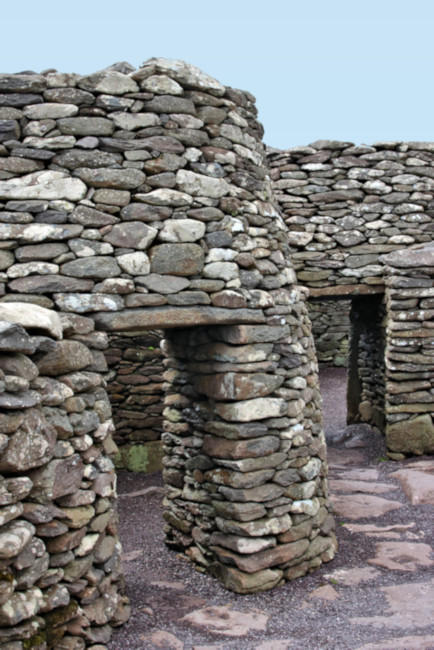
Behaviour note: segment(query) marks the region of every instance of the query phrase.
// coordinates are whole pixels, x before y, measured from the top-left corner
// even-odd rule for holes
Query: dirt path
[[[434,529],[434,459],[425,457],[398,462],[385,461],[383,440],[364,424],[345,428],[345,385],[342,371],[338,369],[322,376],[321,382],[325,403],[326,430],[332,441],[329,449],[330,481],[340,547],[335,559],[312,574],[265,593],[241,596],[227,591],[214,579],[198,572],[164,546],[161,517],[162,485],[161,476],[120,473],[119,482],[121,529],[127,586],[132,606],[131,621],[113,634],[109,649],[220,650],[414,650],[434,650],[434,559],[431,547]]]

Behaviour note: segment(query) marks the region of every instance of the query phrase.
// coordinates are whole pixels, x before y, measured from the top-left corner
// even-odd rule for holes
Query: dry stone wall
[[[109,391],[117,408],[116,421],[128,411],[122,426],[134,437],[129,406],[146,406],[148,383],[141,378],[148,331],[164,330],[164,424],[167,542],[183,551],[196,565],[217,575],[228,588],[245,593],[267,589],[310,571],[333,557],[336,546],[327,493],[327,471],[316,358],[303,290],[298,288],[290,259],[286,226],[275,205],[252,95],[228,88],[184,62],[151,59],[136,71],[125,63],[87,77],[56,73],[0,76],[0,169],[0,222],[2,302],[25,301],[77,317],[85,315],[95,323],[96,330],[74,335],[93,349],[93,369],[110,377]],[[129,373],[129,396],[118,387]],[[108,334],[113,349],[106,351]]]
[[[386,428],[386,438],[389,449],[397,459],[406,454],[434,453],[434,395],[433,354],[434,310],[434,248],[433,243],[408,250],[397,251],[384,257],[388,273],[386,294],[388,313],[386,347],[386,382],[387,391],[385,400]]]
[[[82,342],[83,336],[92,337],[94,325],[92,320],[71,315],[67,317],[34,305],[16,303],[12,305],[0,305],[0,474],[0,646],[12,650],[30,647],[56,648],[60,646],[77,649],[108,641],[113,625],[119,625],[128,618],[129,608],[123,593],[120,546],[117,534],[117,517],[115,507],[115,475],[112,457],[116,449],[112,436],[114,429],[105,383],[96,366],[91,348]]]
[[[350,324],[349,317],[351,309],[351,300],[309,300],[307,304],[310,318],[312,325],[312,332],[314,339],[318,361],[320,366],[327,366],[346,367],[348,363],[349,327]]]
[[[434,225],[434,144],[421,142],[381,142],[371,146],[324,140],[305,147],[297,147],[284,151],[269,149],[268,156],[275,194],[290,232],[291,257],[300,282],[311,288],[311,296],[332,295],[339,296],[384,291],[382,255],[401,248],[432,240]]]

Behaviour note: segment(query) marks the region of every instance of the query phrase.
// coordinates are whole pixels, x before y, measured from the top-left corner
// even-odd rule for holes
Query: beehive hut
[[[298,288],[289,253],[287,228],[275,203],[252,95],[227,88],[189,64],[152,58],[136,71],[124,63],[88,76],[61,73],[0,75],[0,235],[2,346],[2,490],[0,638],[3,643],[32,643],[41,638],[54,648],[61,638],[75,648],[108,641],[111,628],[129,615],[122,590],[115,508],[114,433],[106,390],[106,352],[111,339],[133,341],[129,361],[134,361],[134,342],[154,330],[164,330],[164,467],[167,543],[219,578],[227,588],[242,593],[266,590],[311,571],[333,557],[336,546],[327,493],[327,469],[316,359],[303,288]],[[135,396],[136,376],[123,365],[107,376],[110,383],[123,384]]]

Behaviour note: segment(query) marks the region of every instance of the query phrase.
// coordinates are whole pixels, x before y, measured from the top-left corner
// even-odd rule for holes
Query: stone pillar
[[[317,368],[311,336],[306,336],[309,327],[304,302],[293,306],[300,311],[301,331],[290,328],[283,317],[271,317],[269,325],[238,325],[168,331],[165,342],[167,391],[163,440],[165,445],[166,521],[167,544],[183,550],[196,565],[213,573],[230,589],[244,594],[269,589],[288,580],[301,576],[333,558],[336,546],[333,519],[329,511],[326,474],[325,444],[319,407]]]
[[[112,625],[119,625],[128,618],[129,609],[124,595],[115,505],[115,473],[111,458],[116,450],[112,437],[114,429],[110,415],[110,406],[101,374],[101,353],[94,347],[100,347],[106,335],[94,332],[93,322],[86,318],[70,316],[61,319],[58,314],[35,305],[0,305],[0,423],[0,646],[7,648],[42,647],[47,648],[68,647],[77,650],[110,640]]]
[[[434,330],[433,326],[434,310],[434,244],[430,244],[399,251],[383,257],[387,267],[387,310],[386,383],[386,442],[391,458],[401,459],[408,455],[429,453],[434,453],[434,369]]]

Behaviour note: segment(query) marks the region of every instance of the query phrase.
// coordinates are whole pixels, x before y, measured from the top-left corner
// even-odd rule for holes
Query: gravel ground
[[[434,579],[432,562],[411,571],[403,565],[402,570],[391,570],[367,562],[375,556],[379,538],[352,532],[344,524],[354,522],[336,514],[339,549],[334,560],[314,573],[268,592],[251,595],[238,595],[227,591],[212,577],[198,572],[183,559],[164,545],[161,501],[163,484],[160,474],[146,475],[120,472],[118,485],[121,540],[123,544],[127,592],[131,600],[132,614],[130,621],[115,632],[108,648],[117,649],[213,650],[337,650],[401,648],[405,650],[434,649],[434,629],[432,612],[422,615],[419,603],[415,614],[396,622],[383,588],[405,583],[403,594],[411,591],[410,585],[430,585]],[[324,404],[326,434],[330,437],[329,456],[331,478],[342,478],[345,471],[357,469],[374,469],[379,471],[378,482],[390,484],[392,491],[381,494],[383,498],[401,501],[402,507],[376,518],[359,518],[356,523],[398,527],[389,539],[428,544],[433,537],[433,505],[412,505],[391,473],[412,463],[414,459],[399,462],[385,461],[384,440],[366,425],[345,426],[345,370],[329,368],[320,375]],[[179,619],[193,610],[223,605],[239,612],[260,612],[269,616],[265,631],[249,631],[240,638],[213,632],[211,627],[195,627]],[[375,579],[350,586],[331,574],[357,567],[375,572]],[[377,622],[355,621],[350,619],[379,617]],[[402,602],[402,612],[412,605]],[[336,443],[335,431],[341,432]]]

